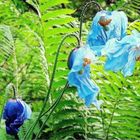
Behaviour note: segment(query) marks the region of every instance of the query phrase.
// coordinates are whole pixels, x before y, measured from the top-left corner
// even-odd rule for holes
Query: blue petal
[[[29,107],[25,102],[18,99],[17,100],[11,99],[6,103],[3,114],[3,118],[7,121],[5,122],[6,126],[6,130],[8,134],[12,135],[16,135],[18,133],[19,129],[19,127],[23,124],[26,119],[30,117],[31,113],[31,109]]]
[[[25,119],[30,119],[31,117],[32,112],[30,106],[29,108],[29,104],[28,106],[24,101],[20,101],[21,103],[24,107],[24,119],[27,120]]]
[[[128,59],[128,61],[122,70],[123,75],[126,77],[127,76],[131,76],[133,73],[135,67],[136,59],[136,52],[134,51],[130,51]]]
[[[99,90],[98,86],[90,79],[90,65],[83,66],[83,62],[84,58],[88,58],[92,60],[95,60],[94,53],[87,47],[82,47],[73,52],[75,54],[71,56],[73,60],[72,68],[71,69],[68,76],[69,85],[71,86],[75,86],[77,88],[79,97],[85,100],[85,104],[88,108],[92,102],[94,105],[94,102],[97,102],[98,105],[98,100],[96,99],[98,94]],[[81,75],[80,73],[79,75],[79,71],[82,71]],[[99,105],[98,108],[99,110]]]
[[[87,39],[87,43],[94,52],[95,50],[96,55],[100,56],[101,54],[101,49],[103,49],[104,48],[106,43],[109,39],[116,38],[117,40],[121,40],[126,34],[126,32],[128,21],[127,17],[124,12],[115,11],[111,12],[107,11],[101,11],[97,13],[93,20],[93,22]],[[108,19],[112,19],[111,23],[108,26],[109,30],[107,31],[104,30],[104,29],[98,22],[101,16],[103,16],[103,15]]]
[[[124,76],[131,76],[133,73],[135,67],[136,59],[136,58],[140,56],[140,33],[134,31],[133,30],[132,35],[128,35],[123,38],[123,39],[119,41],[116,39],[112,39],[107,42],[105,47],[103,48],[101,52],[103,55],[107,55],[107,60],[105,64],[105,69],[107,70],[111,70],[115,72],[121,70]]]

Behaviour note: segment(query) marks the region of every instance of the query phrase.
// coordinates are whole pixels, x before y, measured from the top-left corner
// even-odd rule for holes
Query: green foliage
[[[115,10],[121,10],[125,12],[131,22],[132,21],[139,19],[140,18],[139,14],[140,16],[140,0],[118,0],[120,1],[116,1],[116,3],[111,5],[110,7],[107,7],[107,9],[113,10],[117,9]]]
[[[26,134],[31,125],[32,123],[33,125],[33,123],[36,118],[38,114],[39,113],[34,113],[33,111],[32,116],[33,117],[29,120],[27,120],[23,123],[25,124],[21,126],[20,129],[19,134],[18,132],[19,139],[21,139],[22,140]],[[40,127],[38,124],[34,130],[34,134],[37,134],[38,130],[39,132]],[[33,132],[32,134],[29,139],[33,139]]]
[[[1,90],[4,94],[4,90],[10,81],[11,82],[15,83],[18,90],[18,95],[25,99],[29,103],[33,100],[32,108],[34,112],[39,111],[47,89],[48,87],[48,83],[47,77],[50,77],[52,69],[52,65],[54,61],[56,50],[57,47],[60,42],[62,37],[64,33],[73,33],[79,29],[71,26],[73,26],[71,22],[76,20],[69,16],[74,10],[68,9],[61,10],[55,9],[50,8],[59,5],[63,2],[61,1],[56,1],[52,3],[48,1],[40,1],[41,21],[34,13],[30,13],[27,11],[23,11],[21,15],[17,10],[17,5],[14,6],[12,2],[6,1],[4,2],[6,9],[2,9],[0,10],[11,12],[10,17],[3,16],[4,19],[1,21],[3,22],[7,21],[8,24],[12,30],[12,34],[14,35],[14,52],[1,68],[6,70],[1,71],[3,72],[3,78],[1,74],[1,79]],[[61,89],[63,85],[64,78],[58,76],[55,80],[56,88],[54,84],[53,91],[54,92]],[[66,58],[62,59],[63,52],[61,53],[59,65],[61,72],[67,75],[66,69],[61,69],[61,65],[66,62]],[[71,43],[75,41],[75,39],[68,39],[66,43]],[[57,98],[52,99],[51,96],[47,105],[48,107],[51,102]],[[22,135],[22,130],[20,135],[24,136],[25,128],[29,128],[24,126]],[[68,1],[64,0],[63,3],[68,3]],[[12,6],[12,9],[8,9]],[[6,69],[9,72],[7,74]],[[49,70],[47,69],[49,65]],[[46,57],[48,58],[46,61]],[[59,85],[56,83],[60,83]],[[58,73],[55,74],[58,75]],[[55,14],[50,14],[53,13]]]
[[[22,140],[30,127],[34,123],[37,118],[47,92],[52,73],[55,56],[57,52],[57,48],[65,34],[76,33],[79,29],[77,28],[78,20],[70,15],[76,11],[68,7],[73,4],[66,0],[55,0],[51,1],[49,0],[31,1],[31,0],[25,3],[17,0],[10,1],[6,0],[0,3],[0,20],[1,24],[0,29],[0,50],[1,54],[0,59],[0,89],[1,93],[0,100],[0,106],[3,106],[5,90],[6,86],[11,82],[13,82],[18,90],[18,96],[23,98],[26,102],[32,106],[33,114],[31,120],[26,121],[22,127],[20,128],[19,137]],[[139,74],[140,64],[138,61],[135,70],[134,76],[128,78],[124,78],[121,73],[105,72],[102,65],[104,62],[104,58],[100,58],[99,63],[92,65],[92,78],[94,79],[101,89],[99,98],[101,98],[104,102],[102,107],[102,111],[97,111],[95,107],[85,108],[83,101],[77,97],[77,94],[75,88],[68,88],[64,94],[60,102],[44,126],[39,139],[57,140],[62,139],[66,140],[71,139],[92,139],[129,140],[139,140],[140,120],[139,114],[140,102]],[[67,39],[61,50],[57,66],[56,73],[50,97],[44,110],[45,111],[53,104],[60,95],[61,92],[67,79],[67,75],[69,71],[67,67],[67,59],[71,49],[77,45],[75,38],[67,38]],[[33,139],[38,133],[43,123],[51,112],[51,111],[40,119],[29,139]],[[140,21],[136,21],[131,23],[128,29],[128,33],[129,35],[134,28],[140,31]],[[2,121],[2,126],[0,129],[0,135],[3,140],[11,140],[10,136],[6,137],[4,124]],[[137,11],[139,3],[139,0],[135,0],[130,6],[131,11]],[[125,1],[120,1],[111,5],[112,9],[119,9]],[[134,19],[137,18],[130,15],[130,19]],[[31,9],[31,5],[36,9],[36,10]],[[74,6],[78,5],[75,1]],[[85,29],[85,34],[87,34],[87,30]],[[100,3],[104,5],[103,1]]]

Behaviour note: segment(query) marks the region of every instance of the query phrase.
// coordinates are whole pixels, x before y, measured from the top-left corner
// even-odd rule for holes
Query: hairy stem
[[[55,75],[57,64],[60,51],[61,48],[63,44],[67,38],[72,36],[76,38],[78,43],[78,45],[80,45],[80,41],[78,37],[76,36],[78,35],[73,34],[69,34],[65,36],[62,40],[57,50],[56,56],[55,60],[52,74],[49,87],[45,98],[44,101],[42,108],[36,121],[33,125],[33,126],[30,127],[25,136],[24,139],[25,140],[29,138],[31,133],[32,133],[35,127],[40,119],[41,116],[46,106],[46,104],[49,98],[51,91]]]
[[[64,93],[68,87],[68,82],[65,85],[64,89],[62,91],[59,98],[55,101],[55,103],[50,107],[50,109],[49,108],[47,112],[44,112],[41,117],[43,117],[50,110],[51,110],[49,114],[46,118],[45,121],[43,123],[37,135],[36,136],[35,140],[37,140],[37,138],[39,137],[40,134],[41,134],[41,132],[45,124],[46,124],[47,121],[50,117],[53,112],[55,110],[56,106],[58,105]],[[52,109],[52,110],[51,110]]]
[[[80,22],[80,26],[79,35],[80,41],[82,36],[82,31],[83,21],[84,15],[89,5],[90,6],[92,4],[96,5],[99,11],[102,10],[102,7],[99,5],[100,4],[95,1],[89,1],[91,2],[87,2],[87,3],[83,8],[82,13],[81,11]]]

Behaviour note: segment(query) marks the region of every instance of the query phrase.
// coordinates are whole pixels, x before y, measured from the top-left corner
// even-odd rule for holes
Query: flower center
[[[83,65],[84,66],[85,66],[89,64],[91,64],[91,59],[87,58],[82,59],[84,60]]]
[[[140,61],[140,56],[135,60]]]
[[[101,26],[105,27],[105,26],[109,25],[112,20],[113,19],[106,19],[105,16],[101,16],[98,22]]]

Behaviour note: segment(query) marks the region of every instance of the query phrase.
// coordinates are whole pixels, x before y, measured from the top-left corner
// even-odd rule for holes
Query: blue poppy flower
[[[19,127],[22,126],[25,120],[30,118],[31,116],[31,110],[29,106],[23,101],[19,99],[9,99],[6,104],[4,108],[3,117],[4,120],[5,118],[6,130],[7,134],[14,135],[16,136],[19,130]]]
[[[112,39],[107,42],[105,47],[101,50],[102,55],[107,55],[107,60],[105,64],[105,69],[107,70],[111,70],[115,72],[121,70],[124,76],[131,76],[133,73],[135,66],[136,60],[140,55],[140,33],[136,32],[138,31],[134,31],[133,30],[132,35],[128,35],[123,38],[123,39],[119,41],[116,39]]]
[[[86,47],[80,47],[82,48],[78,48],[74,49],[70,55],[68,64],[69,64],[70,71],[68,77],[69,85],[71,86],[75,86],[77,88],[79,97],[85,100],[85,104],[88,108],[92,103],[98,108],[96,109],[100,109],[100,107],[101,101],[99,101],[97,100],[97,96],[99,91],[99,87],[91,80],[90,75],[90,63],[95,60],[94,54],[90,48]]]
[[[87,43],[90,47],[95,53],[96,55],[100,56],[102,48],[104,48],[107,41],[113,38],[117,38],[115,39],[120,40],[126,35],[126,32],[128,21],[127,17],[124,12],[118,11],[111,11],[113,12],[107,11],[101,11],[97,13],[93,20],[93,22],[87,39]]]

